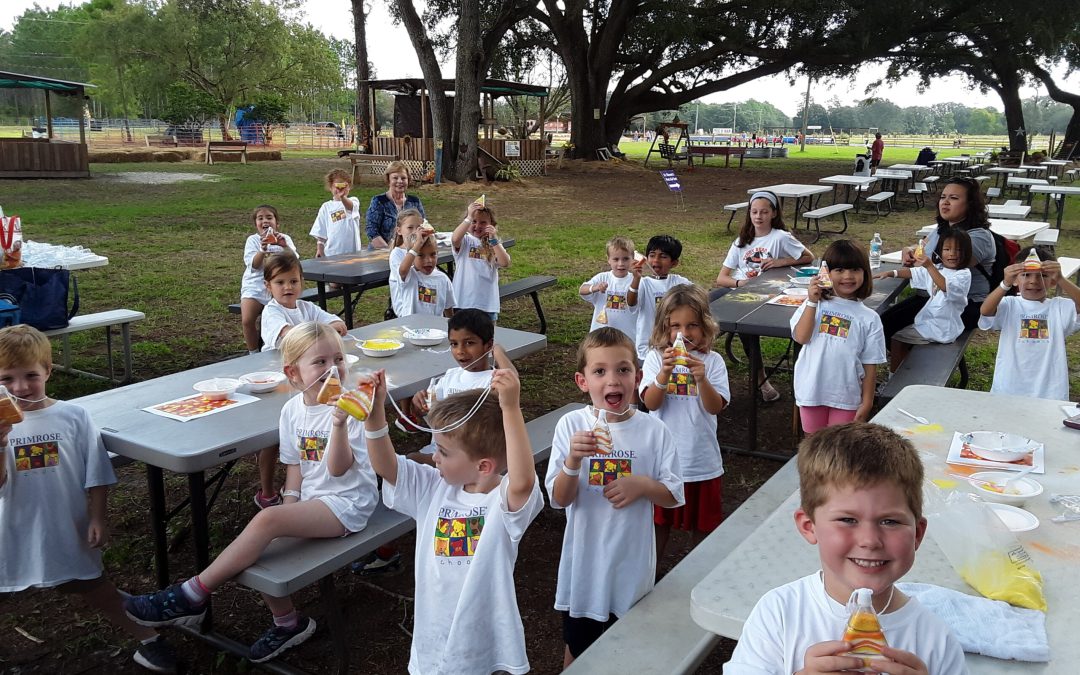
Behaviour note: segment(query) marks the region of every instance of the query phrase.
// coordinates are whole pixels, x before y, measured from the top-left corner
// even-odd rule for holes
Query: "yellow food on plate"
[[[399,348],[402,344],[398,341],[374,339],[372,340],[367,340],[362,343],[363,348],[376,351],[383,350],[390,350]]]

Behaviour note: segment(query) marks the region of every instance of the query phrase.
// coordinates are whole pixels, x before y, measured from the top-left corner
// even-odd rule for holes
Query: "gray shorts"
[[[897,341],[912,345],[919,345],[934,344],[935,342],[924,337],[915,329],[914,325],[909,325],[895,333],[891,338]]]

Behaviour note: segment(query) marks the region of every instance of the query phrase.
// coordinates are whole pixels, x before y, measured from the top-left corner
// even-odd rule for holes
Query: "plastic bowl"
[[[241,383],[252,393],[264,393],[276,389],[278,385],[285,381],[286,377],[282,372],[272,371],[259,371],[243,375],[239,378]]]
[[[221,400],[228,399],[242,384],[239,379],[231,378],[212,378],[210,379],[201,381],[194,384],[193,388],[205,398],[209,400]]]
[[[815,266],[807,266],[799,268],[796,272],[796,277],[812,277],[816,276],[819,272],[819,267]]]
[[[404,332],[404,337],[412,344],[418,346],[431,346],[439,344],[447,338],[447,332],[441,329],[429,328],[421,328],[417,329],[411,329]]]
[[[367,356],[379,358],[391,356],[399,351],[404,347],[404,343],[397,340],[385,339],[370,339],[359,343],[362,352]]]
[[[985,460],[1000,462],[1016,462],[1033,453],[1038,446],[1036,441],[1014,434],[991,431],[975,431],[962,435],[961,439],[965,449]]]
[[[1015,494],[999,492],[987,486],[972,482],[972,486],[980,497],[986,501],[1021,507],[1030,499],[1043,493],[1043,486],[1035,479],[1025,476],[1014,482],[1010,485],[1010,490],[1015,490]],[[1017,474],[1013,472],[999,471],[973,473],[970,477],[975,480],[1001,485]]]
[[[791,278],[791,283],[795,284],[799,286],[806,286],[808,287],[813,277],[800,276]]]

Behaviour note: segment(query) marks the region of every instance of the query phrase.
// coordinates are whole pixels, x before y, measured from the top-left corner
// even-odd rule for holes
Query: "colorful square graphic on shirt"
[[[606,297],[606,308],[617,310],[624,310],[628,309],[627,295],[624,293],[609,293]]]
[[[423,286],[418,286],[418,300],[423,303],[434,304],[437,302],[437,289]]]
[[[299,439],[299,447],[300,457],[302,461],[308,461],[321,462],[324,456],[326,447],[328,440],[326,437],[302,436]]]
[[[589,463],[589,485],[596,486],[604,486],[619,478],[632,475],[632,460],[628,458],[590,458]]]
[[[434,540],[435,557],[453,557],[474,556],[484,525],[484,516],[473,517],[437,518]]]
[[[821,319],[819,326],[819,333],[823,333],[846,339],[849,333],[851,325],[851,320],[845,317],[823,313]]]
[[[1021,319],[1019,338],[1021,340],[1048,340],[1050,336],[1048,322],[1047,318],[1037,317]]]
[[[673,372],[668,381],[666,393],[670,395],[687,396],[695,397],[699,395],[694,376],[689,372]]]
[[[59,448],[56,442],[39,443],[15,446],[14,451],[16,466],[16,471],[27,471],[50,467],[59,466]]]
[[[346,212],[343,210],[336,210],[331,213],[331,218],[332,222],[337,222],[342,220],[346,218]]]

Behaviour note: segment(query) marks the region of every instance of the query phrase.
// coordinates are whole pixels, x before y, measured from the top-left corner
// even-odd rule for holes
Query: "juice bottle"
[[[317,397],[318,404],[329,404],[332,398],[342,393],[341,381],[337,365],[330,367],[330,372],[319,391]]]
[[[24,418],[22,411],[17,402],[4,385],[0,385],[0,423],[12,424],[13,425],[22,422]]]
[[[353,417],[360,421],[365,421],[370,414],[373,407],[374,383],[366,382],[359,385],[356,390],[347,391],[341,394],[336,403],[337,407],[341,409]]]
[[[883,659],[882,650],[887,644],[877,614],[872,605],[873,590],[861,587],[853,592],[848,603],[848,608],[851,614],[842,639],[852,644],[852,649],[844,655],[859,657],[863,659],[863,667],[853,672],[874,672],[869,666],[871,661]]]
[[[674,342],[673,347],[675,354],[675,366],[688,366],[687,358],[689,354],[688,350],[686,348],[684,339],[681,332],[677,332],[676,338]]]
[[[829,272],[829,268],[826,262],[822,260],[817,277],[820,287],[827,289],[831,289],[833,286]]]

